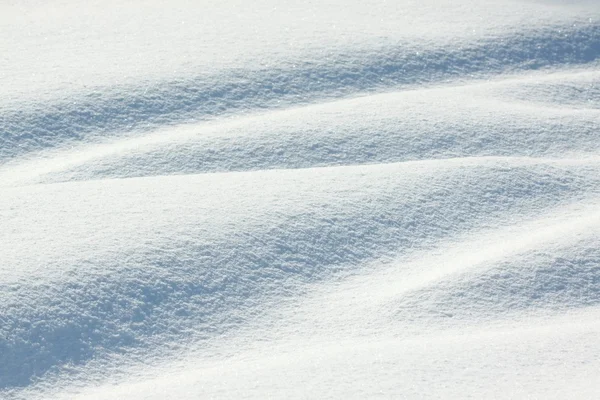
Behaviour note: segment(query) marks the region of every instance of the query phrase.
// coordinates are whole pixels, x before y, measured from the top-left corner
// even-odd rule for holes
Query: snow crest
[[[44,7],[4,5],[1,19],[16,42],[0,38],[0,48],[15,59],[32,61],[22,68],[0,61],[6,92],[0,99],[0,396],[7,399],[79,399],[314,398],[594,398],[600,394],[595,375],[600,368],[597,338],[600,326],[600,9],[595,2],[511,1],[402,1],[394,5],[331,1],[319,5],[265,1],[251,10],[230,0],[218,7],[177,1],[180,7],[167,10],[156,0],[146,7],[92,2],[84,10],[67,12],[71,1]],[[189,16],[202,17],[204,24],[190,24]],[[156,33],[144,23],[153,20]]]

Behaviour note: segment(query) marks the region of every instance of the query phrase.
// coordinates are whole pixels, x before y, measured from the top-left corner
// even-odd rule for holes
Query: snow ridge
[[[332,39],[329,21],[340,2],[322,2],[323,18],[308,3],[277,10],[269,0],[256,5],[256,14],[240,14],[256,27],[224,25],[242,5],[226,2],[225,9],[206,4],[207,26],[223,26],[223,53],[210,53],[214,42],[201,46],[208,62],[166,60],[121,83],[111,83],[132,66],[82,71],[75,57],[53,72],[87,78],[60,91],[61,82],[31,77],[31,87],[42,88],[32,96],[16,66],[1,75],[22,83],[0,96],[0,356],[0,399],[69,399],[324,398],[594,398],[600,393],[595,376],[600,366],[597,339],[600,328],[600,58],[600,11],[593,2],[509,1],[501,7],[476,1],[401,1],[405,12],[417,21],[412,29],[399,26],[400,14],[386,19],[390,5],[345,4],[355,21],[338,21],[345,40]],[[214,41],[220,36],[202,28],[172,28],[185,12],[170,8],[155,29],[172,41],[143,43],[140,55],[190,53],[188,42],[203,32]],[[31,27],[49,33],[51,47],[84,51],[76,43],[96,44],[61,11],[61,32],[52,24]],[[260,34],[273,30],[264,15],[288,16],[291,30],[310,45],[287,51],[287,32],[265,44]],[[90,25],[109,42],[125,17],[101,11],[103,4],[91,2],[92,15],[108,25]],[[163,10],[156,1],[144,11],[122,5],[134,22]],[[239,50],[240,62],[230,52],[237,42],[256,46]],[[107,51],[117,59],[124,53],[118,48]],[[23,34],[24,28],[16,23],[9,31]],[[246,62],[254,54],[265,62]],[[180,67],[169,74],[169,62]]]
[[[302,61],[315,56],[307,55],[300,59],[281,60],[281,64],[264,69],[223,71],[214,76],[203,74],[196,77],[184,76],[164,82],[145,81],[119,87],[94,88],[93,92],[71,93],[67,97],[41,103],[29,102],[4,105],[0,121],[0,162],[43,148],[49,148],[78,140],[177,123],[204,120],[224,115],[310,103],[354,94],[393,88],[429,85],[450,80],[487,76],[501,73],[589,63],[597,60],[600,55],[600,26],[598,22],[584,20],[566,25],[553,25],[534,30],[475,40],[464,40],[451,47],[432,47],[430,43],[402,43],[377,49],[340,49],[327,54],[326,60]]]

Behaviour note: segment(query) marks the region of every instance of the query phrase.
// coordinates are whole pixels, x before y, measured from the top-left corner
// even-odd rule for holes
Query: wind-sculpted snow
[[[230,2],[164,9],[158,2],[123,4],[119,13],[104,9],[118,4],[90,2],[85,10],[66,14],[67,2],[43,7],[3,5],[0,18],[23,48],[2,37],[0,48],[16,61],[38,46],[37,63],[17,67],[0,60],[6,89],[0,101],[0,399],[387,398],[594,398],[600,395],[596,374],[600,367],[600,131],[600,9],[594,2],[508,1],[502,4],[468,1],[405,1],[390,5],[361,2],[280,5],[266,1],[251,7]],[[186,13],[204,20],[190,27]],[[25,18],[39,23],[26,30]],[[35,45],[42,36],[47,46]]]
[[[268,69],[221,71],[215,75],[202,74],[197,77],[184,77],[167,81],[144,81],[138,84],[96,89],[90,93],[76,93],[68,98],[38,103],[32,102],[11,104],[2,111],[0,160],[22,155],[32,151],[90,138],[134,130],[154,128],[167,124],[204,120],[224,115],[290,106],[355,94],[406,86],[431,85],[449,80],[521,70],[534,70],[550,66],[587,64],[598,60],[600,56],[600,25],[592,20],[580,24],[551,26],[536,30],[525,36],[520,32],[510,35],[492,37],[477,41],[464,39],[454,47],[438,47],[429,43],[402,43],[393,47],[385,46],[380,49],[342,49],[329,55],[326,60],[307,61],[291,59]]]
[[[332,165],[366,164],[473,156],[520,156],[559,157],[565,152],[580,152],[593,153],[599,151],[598,128],[600,124],[600,110],[567,107],[553,108],[538,104],[535,90],[531,91],[530,102],[516,102],[511,98],[516,82],[534,87],[541,91],[551,91],[568,84],[584,98],[594,99],[593,93],[586,94],[600,73],[583,71],[571,73],[535,74],[527,78],[511,79],[440,89],[414,90],[374,95],[238,118],[221,123],[204,123],[165,128],[141,136],[71,149],[9,168],[11,176],[0,175],[6,185],[88,179],[271,169],[278,168],[303,168]]]
[[[66,361],[78,363],[108,352],[143,346],[158,347],[157,341],[189,336],[192,330],[208,336],[243,322],[246,315],[256,313],[257,297],[289,296],[300,283],[316,282],[336,272],[385,255],[402,254],[416,245],[423,247],[510,212],[515,215],[536,208],[531,194],[549,206],[581,195],[585,187],[598,187],[598,179],[589,180],[577,164],[571,167],[533,159],[491,159],[446,160],[361,167],[344,167],[322,170],[276,171],[265,173],[137,179],[117,182],[103,181],[43,187],[44,198],[37,186],[7,190],[3,204],[15,204],[13,198],[30,198],[30,206],[38,210],[34,229],[4,224],[7,234],[20,241],[2,255],[2,265],[17,265],[15,269],[1,271],[8,294],[2,315],[10,330],[2,332],[5,338],[0,366],[13,365],[1,372],[3,386],[27,383],[30,378]],[[66,212],[87,217],[52,227],[53,220]],[[161,204],[160,222],[147,218],[146,204]],[[88,239],[100,234],[121,239],[109,246]],[[36,243],[37,251],[27,256],[28,243]],[[46,260],[41,272],[32,256]],[[21,222],[33,217],[17,214],[12,217]],[[70,249],[55,259],[59,249]]]

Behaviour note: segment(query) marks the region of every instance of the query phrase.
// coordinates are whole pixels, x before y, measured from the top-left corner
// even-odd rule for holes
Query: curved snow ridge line
[[[549,308],[555,311],[600,305],[599,291],[600,270],[597,266],[600,259],[600,198],[596,194],[591,197],[579,198],[558,206],[547,206],[541,213],[523,218],[507,218],[493,229],[486,227],[454,235],[441,241],[435,248],[404,257],[388,266],[367,270],[332,288],[326,286],[304,300],[303,312],[291,317],[292,337],[301,325],[316,335],[333,331],[342,334],[360,334],[361,329],[372,329],[376,326],[390,328],[390,323],[401,325],[401,331],[411,332],[410,324],[428,323],[439,329],[446,329],[454,323],[463,324],[481,319],[497,319],[501,313],[519,313],[535,308]],[[504,297],[493,299],[485,296],[500,294]],[[346,327],[350,327],[351,332],[342,332]],[[581,264],[566,265],[577,261]]]
[[[269,354],[279,354],[278,358],[289,367],[290,359],[306,359],[307,352],[316,351],[308,358],[318,360],[320,366],[332,351],[345,353],[369,343],[386,348],[393,342],[405,349],[411,349],[415,343],[443,344],[467,337],[469,341],[476,338],[483,339],[489,348],[489,339],[496,337],[522,339],[523,335],[530,336],[543,329],[544,339],[556,332],[566,335],[582,330],[588,334],[599,327],[595,317],[600,309],[596,307],[561,310],[552,314],[525,315],[513,315],[506,319],[502,318],[466,325],[464,321],[454,326],[441,323],[448,317],[439,312],[424,334],[422,328],[416,331],[409,326],[414,322],[394,315],[395,320],[393,324],[372,319],[368,322],[370,338],[367,342],[360,333],[360,323],[364,321],[364,316],[388,316],[388,305],[376,296],[379,286],[368,278],[360,279],[362,286],[355,286],[350,289],[345,284],[328,287],[294,308],[290,315],[277,315],[276,320],[285,322],[277,326],[261,327],[257,330],[250,330],[219,343],[215,351],[221,356],[216,362],[195,346],[186,348],[186,354],[178,361],[164,362],[151,366],[146,363],[143,372],[134,367],[121,374],[117,386],[104,387],[110,398],[126,392],[121,389],[129,388],[137,394],[144,391],[144,385],[154,388],[158,385],[172,386],[173,379],[184,386],[203,378],[212,381],[216,374],[230,373],[239,368],[238,372],[231,374],[237,377],[251,364],[269,364]],[[91,398],[98,384],[91,384],[82,393],[79,387],[72,387],[63,392],[64,398],[75,398],[76,393],[83,398]],[[243,340],[244,335],[263,338],[260,343],[248,343]],[[43,381],[42,386],[50,392],[61,385]],[[294,357],[298,349],[302,349],[300,358]],[[394,323],[402,326],[398,331],[394,331]],[[269,343],[269,351],[265,351],[264,342]],[[164,373],[165,366],[170,371],[167,378]],[[397,278],[396,283],[402,283],[401,279]],[[566,327],[566,331],[555,328]],[[68,386],[72,382],[63,382]],[[280,367],[284,364],[274,363]]]
[[[596,246],[600,241],[600,198],[580,201],[567,207],[561,207],[538,219],[502,229],[489,235],[482,234],[476,239],[443,252],[435,252],[434,257],[418,262],[438,266],[433,269],[427,268],[427,273],[413,277],[405,277],[401,287],[402,291],[422,290],[435,292],[433,284],[442,281],[451,281],[466,273],[477,275],[495,268],[500,264],[514,264],[512,259],[523,264],[519,268],[528,268],[523,256],[530,255],[533,251],[542,252],[551,249],[553,253],[560,254],[560,248],[570,247],[577,248],[579,243],[591,239]],[[579,279],[587,280],[591,277],[582,269]],[[548,260],[538,254],[532,262],[543,262]],[[388,293],[398,294],[398,287],[393,288],[388,286]],[[593,300],[597,305],[600,301],[596,291],[595,298],[585,300]],[[600,270],[598,270],[594,279],[600,278]],[[387,292],[383,289],[378,295]],[[504,271],[509,269],[504,265]]]
[[[84,182],[19,188],[15,200],[30,199],[24,214],[41,213],[35,224],[39,232],[28,228],[24,241],[37,243],[35,249],[23,247],[11,263],[10,254],[0,254],[1,263],[8,272],[16,267],[28,275],[21,280],[4,279],[0,309],[0,388],[27,386],[34,378],[69,363],[84,364],[97,357],[118,353],[134,356],[137,349],[149,350],[190,338],[210,337],[243,325],[268,302],[299,294],[305,286],[326,279],[341,270],[359,269],[369,261],[433,245],[440,240],[510,216],[511,220],[539,209],[541,201],[546,208],[599,189],[595,174],[585,178],[568,168],[503,168],[502,164],[486,168],[464,160],[451,170],[405,165],[327,169],[322,171],[277,171],[247,175],[225,193],[241,192],[246,202],[226,210],[230,221],[204,219],[205,214],[218,214],[220,206],[202,207],[202,193],[211,198],[229,184],[223,175],[209,176],[133,179],[126,181]],[[147,214],[133,214],[141,206],[130,199],[132,192],[145,201],[158,204],[163,222],[158,229],[146,226]],[[114,234],[124,245],[79,241],[104,228],[102,224],[119,228]],[[42,250],[52,245],[61,250],[61,258],[38,278],[26,268],[39,269],[39,258],[51,260]],[[87,215],[85,230],[73,220],[65,220],[60,227],[51,226],[65,211]],[[102,206],[112,210],[117,203],[122,214],[96,213]],[[264,190],[274,184],[282,187],[281,193]],[[304,180],[285,179],[285,175],[302,175]],[[100,192],[90,192],[83,189],[103,185]],[[172,195],[177,200],[178,210],[171,209]],[[247,219],[264,221],[259,225],[245,223]],[[270,206],[261,211],[253,210],[266,202]],[[84,255],[72,260],[68,252]],[[138,186],[153,180],[157,185]],[[2,200],[14,195],[10,189]],[[246,190],[258,185],[258,192]],[[5,224],[6,230],[19,228]],[[128,237],[130,230],[139,234]]]
[[[377,336],[341,339],[304,337],[295,337],[286,341],[252,349],[241,347],[230,358],[213,360],[202,355],[186,358],[178,363],[162,365],[142,371],[132,371],[118,382],[91,383],[82,388],[65,381],[65,386],[48,387],[39,398],[59,400],[103,400],[122,399],[151,400],[204,398],[219,399],[242,398],[325,398],[329,399],[360,398],[365,393],[374,393],[394,399],[399,391],[408,399],[433,398],[462,398],[473,387],[473,363],[490,363],[501,367],[481,377],[496,383],[479,391],[476,398],[498,398],[499,393],[508,393],[507,398],[528,398],[533,393],[542,393],[543,398],[559,399],[572,397],[575,390],[575,398],[594,398],[596,392],[585,383],[595,379],[597,363],[592,349],[600,330],[600,309],[596,308],[542,318],[524,318],[499,324],[471,327],[467,329],[438,332],[420,332],[419,336],[398,338],[387,332]],[[528,374],[543,383],[542,388],[522,379],[522,369],[514,370],[514,364],[526,366]],[[408,382],[397,378],[415,370],[422,372]],[[539,359],[539,351],[550,354],[543,364],[530,362]],[[361,372],[367,369],[374,372],[373,379],[363,380]],[[294,387],[304,387],[302,392],[289,393],[290,380]],[[557,386],[546,388],[550,376]],[[523,351],[507,352],[506,348],[517,348]],[[457,380],[457,371],[467,371],[467,375],[459,375]],[[571,384],[567,389],[562,388],[565,380]],[[573,356],[563,363],[565,353]],[[324,373],[330,370],[343,373]],[[427,374],[435,369],[436,375]],[[501,379],[495,374],[502,371]]]
[[[50,158],[35,159],[22,164],[10,165],[0,169],[0,186],[7,189],[42,184],[76,184],[80,182],[119,179],[167,179],[171,177],[203,175],[221,175],[269,172],[282,173],[288,171],[317,170],[314,172],[322,172],[327,169],[386,168],[400,165],[436,168],[446,166],[452,168],[460,164],[467,166],[501,164],[503,168],[517,167],[529,165],[586,166],[594,167],[600,163],[600,155],[593,153],[578,154],[570,151],[567,157],[504,156],[470,156],[421,159],[411,159],[404,161],[391,161],[385,160],[374,162],[365,161],[341,164],[334,162],[321,165],[317,162],[301,165],[284,166],[267,164],[239,170],[204,169],[187,171],[175,170],[153,170],[149,172],[138,170],[132,173],[127,171],[119,173],[111,174],[112,169],[106,165],[105,175],[94,172],[86,176],[84,167],[84,177],[68,170],[74,166],[79,166],[109,154],[117,153],[138,147],[140,142],[137,138],[123,143],[92,146],[82,151],[60,153]]]
[[[274,169],[286,168],[291,169],[341,165],[356,164],[385,163],[432,158],[515,155],[520,156],[555,157],[561,155],[600,151],[600,143],[597,139],[597,127],[600,123],[599,110],[545,109],[526,103],[511,103],[490,96],[486,92],[514,87],[518,81],[549,82],[552,86],[583,77],[595,77],[594,72],[561,72],[557,76],[537,75],[471,85],[378,94],[224,120],[170,127],[142,135],[99,143],[87,143],[74,147],[44,152],[5,163],[0,169],[0,185],[8,186],[81,180]]]
[[[600,237],[598,212],[591,212],[588,216],[572,221],[586,229],[565,225],[561,236],[516,253],[509,252],[501,259],[486,260],[474,269],[451,275],[392,301],[387,307],[397,320],[402,320],[411,316],[412,320],[423,318],[422,322],[433,319],[446,320],[448,324],[456,324],[473,319],[488,320],[499,318],[505,315],[516,315],[526,313],[555,313],[574,309],[599,306],[600,299]],[[532,241],[530,236],[520,236],[524,242]],[[533,232],[534,241],[539,236],[538,232]]]
[[[187,174],[175,174],[121,177],[101,177],[96,179],[82,180],[69,180],[57,182],[28,182],[32,177],[27,175],[25,179],[21,174],[25,175],[28,169],[33,169],[34,176],[42,175],[42,170],[47,169],[52,170],[52,166],[47,167],[27,164],[14,169],[5,169],[0,175],[0,187],[21,192],[29,190],[31,186],[54,184],[64,186],[82,185],[83,188],[95,185],[102,182],[120,181],[145,182],[149,185],[165,183],[171,180],[178,181],[185,179],[206,179],[211,183],[218,179],[223,179],[226,183],[229,176],[237,180],[247,176],[270,178],[276,176],[286,179],[301,178],[310,174],[326,175],[365,174],[373,173],[379,170],[388,172],[400,168],[411,169],[410,173],[426,173],[431,170],[451,170],[462,167],[496,167],[501,171],[509,171],[513,167],[544,166],[587,166],[594,167],[600,163],[600,155],[592,153],[570,153],[565,157],[504,156],[473,156],[438,158],[374,163],[315,166],[292,168],[271,168],[255,170],[195,172]]]
[[[600,22],[585,22],[575,25],[557,25],[510,35],[458,43],[456,48],[433,48],[407,44],[379,49],[363,50],[350,49],[331,54],[330,59],[321,63],[311,63],[282,60],[281,66],[265,70],[232,71],[213,76],[182,77],[178,80],[159,82],[142,82],[137,86],[108,87],[93,93],[74,94],[65,100],[40,104],[13,104],[0,115],[0,161],[11,159],[37,149],[55,147],[69,141],[198,120],[226,114],[238,114],[262,108],[278,108],[292,104],[302,104],[364,92],[382,90],[400,86],[406,87],[518,70],[530,70],[550,66],[582,64],[597,60],[600,55]]]

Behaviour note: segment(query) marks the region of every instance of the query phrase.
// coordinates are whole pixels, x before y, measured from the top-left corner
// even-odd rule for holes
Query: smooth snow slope
[[[294,2],[128,2],[58,1],[0,4],[0,51],[0,204],[0,399],[376,398],[597,398],[600,394],[600,150],[600,4],[595,1],[358,1]]]

